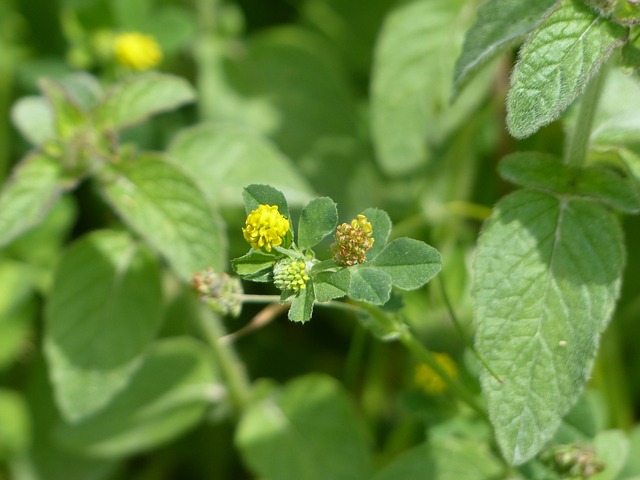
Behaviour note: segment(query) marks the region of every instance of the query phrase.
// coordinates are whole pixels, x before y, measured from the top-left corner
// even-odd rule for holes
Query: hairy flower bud
[[[208,270],[194,274],[192,278],[191,286],[200,296],[201,301],[208,303],[211,308],[217,312],[225,315],[230,314],[236,317],[240,314],[242,303],[241,297],[243,293],[243,289],[240,280],[223,272],[218,273],[209,268]]]
[[[364,215],[359,214],[356,219],[353,219],[350,224],[344,223],[337,227],[335,235],[336,242],[331,245],[332,256],[335,262],[344,266],[350,266],[363,263],[366,259],[366,252],[374,245],[374,238],[372,237],[373,229],[371,224]]]
[[[272,247],[281,245],[290,227],[289,221],[278,211],[278,206],[263,205],[259,205],[259,207],[248,214],[246,221],[246,227],[242,229],[245,240],[255,249],[263,248],[268,251],[271,251]]]
[[[556,445],[541,453],[540,458],[555,471],[564,477],[588,479],[605,469],[605,464],[601,461],[597,459],[595,451],[592,446],[577,442],[569,445]]]
[[[286,258],[278,262],[274,267],[274,285],[282,291],[285,292],[291,291],[296,292],[301,289],[305,289],[309,278],[305,261],[300,259],[294,259]]]

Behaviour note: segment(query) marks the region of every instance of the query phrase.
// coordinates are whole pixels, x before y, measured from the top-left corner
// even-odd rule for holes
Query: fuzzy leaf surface
[[[622,26],[614,24],[601,17],[577,0],[560,0],[529,38],[520,52],[519,59],[512,75],[511,86],[507,100],[507,125],[511,134],[517,138],[524,138],[534,133],[541,127],[556,119],[584,89],[588,81],[599,69],[601,64],[609,55],[614,47],[622,43],[627,32]]]
[[[35,152],[23,160],[14,170],[11,177],[0,192],[0,247],[5,246],[13,240],[42,221],[47,213],[53,206],[62,192],[69,189],[74,184],[65,181],[59,159],[53,158],[41,152]]]
[[[356,415],[347,395],[333,378],[315,374],[296,379],[287,384],[279,394],[262,399],[245,409],[236,434],[236,443],[246,462],[259,477],[277,479],[322,480],[348,480],[369,478],[371,466],[371,457],[362,423]]]
[[[506,51],[518,42],[524,39],[541,19],[546,12],[557,0],[489,0],[479,8],[476,21],[466,34],[463,50],[456,64],[454,76],[454,86],[457,91],[467,83],[475,72],[497,55]]]
[[[162,298],[159,269],[151,253],[135,242],[125,232],[99,231],[77,241],[64,255],[55,273],[54,286],[46,310],[45,350],[57,403],[66,420],[75,422],[103,408],[124,387],[142,359],[143,353],[155,335],[160,324]]]
[[[102,127],[118,131],[137,124],[156,114],[174,109],[182,105],[193,101],[196,93],[186,80],[175,76],[157,73],[146,73],[131,77],[115,85],[107,92],[105,97],[97,107],[94,113],[97,124]]]
[[[602,333],[610,319],[619,293],[625,254],[621,228],[614,214],[596,203],[578,198],[522,189],[510,195],[499,202],[483,229],[474,261],[475,280],[472,291],[475,305],[476,343],[479,352],[504,383],[500,384],[488,371],[481,371],[482,389],[488,401],[489,414],[503,456],[512,464],[521,464],[534,456],[555,433],[563,417],[577,401],[590,374]]]
[[[226,242],[223,224],[217,213],[212,209],[202,193],[191,179],[178,168],[161,155],[147,153],[138,157],[106,167],[101,173],[103,193],[123,220],[155,249],[166,258],[173,270],[184,280],[191,280],[191,275],[210,266],[219,271],[225,268]]]

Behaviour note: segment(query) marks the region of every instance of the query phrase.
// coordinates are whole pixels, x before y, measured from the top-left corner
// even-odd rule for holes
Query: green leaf
[[[390,277],[394,286],[406,290],[413,290],[421,287],[434,277],[441,270],[441,258],[437,250],[423,242],[405,237],[393,240],[384,249],[371,263],[377,270],[386,272]]]
[[[153,115],[174,109],[184,104],[192,102],[195,97],[195,92],[185,79],[171,75],[156,73],[137,74],[117,84],[109,90],[104,98],[96,108],[94,114],[98,126],[112,130],[120,130],[141,123]]]
[[[87,457],[63,447],[60,442],[55,439],[54,431],[62,420],[59,411],[54,402],[46,366],[43,357],[38,355],[32,365],[27,383],[27,399],[32,433],[29,449],[18,462],[14,463],[17,480],[25,479],[34,480],[99,480],[107,478],[115,472],[116,462],[112,459],[107,460]]]
[[[640,112],[635,107],[640,101],[640,88],[637,79],[616,68],[607,69],[607,75],[592,128],[590,141],[600,145],[617,145],[624,144],[631,145],[635,144],[640,133]]]
[[[428,155],[427,142],[437,112],[448,103],[450,79],[453,71],[452,45],[457,45],[461,39],[458,15],[464,2],[453,0],[432,0],[402,3],[387,16],[376,45],[372,77],[371,119],[373,138],[379,164],[386,173],[392,175],[406,174],[425,164]]]
[[[559,196],[541,192],[525,190],[515,192],[499,202],[483,229],[474,260],[475,281],[472,291],[475,304],[476,342],[478,351],[504,383],[500,384],[489,371],[481,370],[481,384],[489,406],[489,414],[502,453],[509,463],[521,464],[534,456],[555,433],[563,417],[577,401],[589,376],[602,333],[611,317],[619,292],[625,254],[621,228],[614,214],[596,203],[571,196]]]
[[[594,440],[593,445],[598,460],[603,462],[605,466],[604,470],[592,478],[595,480],[614,480],[620,478],[618,475],[624,467],[629,453],[629,441],[625,433],[620,430],[606,430],[598,433]]]
[[[313,285],[315,292],[315,299],[319,302],[326,302],[336,298],[340,298],[345,296],[349,293],[350,279],[350,272],[348,268],[341,268],[335,272],[327,271],[321,272],[313,276]]]
[[[247,128],[220,123],[216,124],[209,123],[199,125],[182,131],[171,144],[169,153],[194,179],[211,200],[222,205],[241,205],[241,199],[238,193],[247,185],[254,183],[269,185],[282,191],[290,203],[301,205],[308,201],[312,190],[305,179],[299,174],[291,161],[269,141]]]
[[[28,96],[20,99],[12,106],[11,115],[12,122],[25,139],[26,139],[33,145],[39,145],[44,143],[48,140],[55,138],[55,134],[54,115],[51,106],[43,97],[37,96]]]
[[[105,407],[126,384],[142,360],[145,350],[156,334],[160,324],[162,299],[159,270],[154,258],[142,245],[135,244],[125,232],[98,231],[80,239],[65,253],[56,270],[53,289],[46,307],[45,350],[57,403],[63,415],[70,421],[77,421]]]
[[[314,289],[312,285],[307,284],[306,288],[299,290],[298,294],[291,299],[291,306],[288,313],[288,318],[293,321],[303,323],[309,320],[312,316],[315,299]]]
[[[425,164],[428,154],[427,145],[428,133],[437,110],[447,104],[448,91],[453,65],[451,54],[452,45],[457,45],[460,34],[458,14],[463,2],[448,0],[432,0],[428,1],[415,1],[402,4],[388,15],[377,42],[373,70],[371,108],[373,139],[378,161],[385,172],[391,175],[405,174]]]
[[[454,74],[454,96],[472,77],[478,70],[496,56],[508,50],[525,38],[541,19],[545,13],[557,0],[489,0],[479,8],[476,21],[466,34],[462,53],[457,61]]]
[[[198,342],[189,338],[173,338],[160,341],[153,345],[145,359],[124,390],[119,393],[106,408],[94,415],[74,424],[61,424],[57,431],[57,438],[64,444],[86,454],[108,458],[129,455],[150,449],[175,438],[198,423],[213,400],[221,398],[224,392],[221,386],[216,384],[212,366],[212,359],[208,350]]]
[[[58,159],[53,158],[42,152],[36,152],[22,160],[14,170],[11,177],[0,193],[0,247],[5,246],[13,240],[42,221],[47,213],[55,203],[62,192],[73,187],[75,183],[64,180],[64,175]]]
[[[80,128],[84,127],[87,122],[87,114],[74,99],[71,98],[69,94],[62,85],[52,80],[43,79],[39,81],[40,90],[48,101],[53,112],[54,124],[55,130],[58,136],[63,139],[67,139],[73,136]]]
[[[369,208],[362,212],[368,219],[372,226],[372,238],[374,238],[374,245],[367,251],[366,255],[367,261],[373,260],[385,247],[392,229],[392,223],[390,217],[384,210],[372,208]]]
[[[511,86],[507,100],[507,125],[511,134],[517,138],[524,138],[534,133],[541,127],[556,119],[584,89],[588,81],[599,69],[602,63],[616,46],[622,43],[626,36],[626,31],[623,27],[610,23],[576,0],[560,0],[530,37],[520,51],[519,60],[512,75]]]
[[[30,438],[30,421],[26,403],[20,394],[10,390],[0,389],[0,459],[10,458],[23,452],[27,448]]]
[[[209,267],[221,271],[225,269],[226,241],[223,223],[220,217],[211,207],[198,187],[176,166],[159,154],[145,153],[138,157],[126,160],[122,163],[105,166],[100,175],[104,195],[123,220],[155,249],[166,258],[174,271],[184,280],[189,281],[193,274]]]
[[[439,440],[430,444],[426,444],[415,447],[402,454],[379,472],[371,480],[422,480],[426,479],[435,480],[491,480],[502,478],[503,472],[501,465],[492,455],[488,447],[475,441],[459,438],[451,437],[444,440]]]
[[[273,395],[258,401],[244,410],[236,435],[236,443],[248,466],[261,478],[312,480],[348,480],[369,478],[371,466],[371,454],[361,421],[357,418],[349,398],[334,378],[318,375],[310,375],[294,380],[287,384],[279,395]]]
[[[392,277],[386,272],[378,269],[357,267],[350,267],[350,276],[349,295],[352,299],[365,301],[377,305],[384,305],[390,298],[392,286]]]
[[[273,268],[276,258],[274,254],[255,249],[251,249],[248,253],[241,257],[232,260],[232,266],[235,272],[243,278],[249,280],[260,282],[267,282],[273,280]]]
[[[560,159],[551,155],[528,152],[518,152],[510,155],[502,159],[499,165],[499,171],[502,177],[516,184],[531,188],[558,193],[564,193],[596,199],[606,205],[624,212],[633,213],[640,211],[640,195],[637,188],[631,181],[604,167],[593,167],[577,168],[569,167],[562,163]]]
[[[264,185],[252,184],[244,188],[242,195],[244,202],[247,215],[252,211],[258,208],[262,204],[270,205],[272,206],[277,205],[280,213],[289,220],[290,218],[290,213],[286,199],[282,192],[269,185]]]
[[[0,293],[0,370],[9,365],[18,357],[23,350],[27,342],[32,325],[37,313],[37,308],[34,296],[32,281],[33,274],[28,266],[22,263],[2,258],[0,262],[0,283],[3,287]]]
[[[312,200],[303,208],[299,222],[297,244],[302,249],[312,248],[333,231],[336,227],[338,220],[337,206],[329,197],[321,197]]]

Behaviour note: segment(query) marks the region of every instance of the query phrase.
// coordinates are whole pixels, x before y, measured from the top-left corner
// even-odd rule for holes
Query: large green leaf
[[[217,124],[210,123],[196,126],[182,131],[171,144],[169,153],[194,179],[211,200],[224,205],[241,205],[242,198],[239,194],[246,185],[257,183],[270,185],[282,191],[292,204],[302,204],[309,199],[311,190],[307,182],[297,171],[290,160],[270,142],[250,129],[221,123]]]
[[[107,408],[75,424],[63,424],[58,429],[58,439],[67,445],[86,454],[108,457],[124,456],[152,448],[176,437],[200,421],[208,406],[223,393],[222,387],[216,384],[210,352],[201,344],[189,338],[173,338],[160,341],[153,345],[144,361],[125,389],[116,396]]]
[[[487,446],[474,441],[457,438],[449,438],[445,440],[441,439],[431,444],[426,444],[415,447],[401,455],[375,475],[372,480],[470,480],[490,480],[501,478],[502,468],[499,462],[491,454]]]
[[[626,29],[600,17],[590,9],[577,0],[560,0],[530,37],[520,51],[519,60],[513,72],[507,103],[507,125],[512,135],[518,138],[526,137],[557,118],[584,89],[588,81],[598,70],[603,61],[609,56],[614,47],[622,43],[626,36]]]
[[[152,255],[142,245],[134,243],[125,232],[98,231],[77,241],[63,256],[55,273],[54,286],[46,308],[45,350],[57,402],[61,412],[69,421],[77,421],[103,408],[127,383],[134,370],[139,366],[146,348],[155,335],[160,324],[162,299],[159,270]]]
[[[455,0],[437,0],[425,1],[417,0],[402,4],[388,15],[377,43],[372,76],[371,110],[373,139],[380,165],[388,174],[404,174],[424,164],[428,155],[427,140],[437,111],[447,106],[453,65],[452,48],[460,43],[461,35],[458,16],[463,2]]]
[[[615,215],[597,203],[574,197],[524,190],[514,193],[500,201],[483,230],[474,261],[475,278],[473,290],[477,331],[476,342],[478,351],[504,383],[499,383],[491,372],[482,369],[481,378],[483,391],[488,401],[490,418],[502,453],[510,463],[521,464],[534,456],[553,435],[564,416],[578,399],[589,376],[602,333],[611,317],[619,291],[625,255],[621,229]]]
[[[334,379],[318,375],[310,375],[292,381],[278,394],[259,400],[244,411],[236,436],[236,442],[248,465],[261,477],[272,479],[320,480],[348,480],[368,478],[371,466],[371,458],[362,424],[356,416],[349,399]]]
[[[107,165],[100,173],[103,191],[107,199],[126,223],[167,259],[174,271],[184,280],[190,280],[193,274],[209,267],[222,271],[225,267],[226,240],[222,220],[209,204],[195,183],[175,165],[159,154],[147,153],[119,164]]]
[[[557,0],[489,0],[479,8],[477,15],[477,19],[466,35],[462,53],[457,61],[454,74],[454,85],[456,92],[466,84],[476,71],[497,55],[504,52],[523,39],[535,26],[546,12]]]
[[[441,270],[441,258],[437,250],[421,241],[403,237],[394,240],[385,246],[384,250],[373,260],[372,264],[376,269],[386,272],[391,278],[393,285],[399,288],[407,290],[414,290],[424,285],[436,275]]]
[[[102,127],[114,130],[120,130],[142,122],[152,115],[173,109],[194,100],[195,92],[185,79],[171,75],[154,73],[146,73],[131,77],[115,85],[96,108],[94,113],[97,124]]]
[[[23,233],[41,222],[49,210],[55,203],[62,192],[72,187],[74,182],[65,181],[63,172],[58,159],[53,158],[41,152],[35,152],[23,160],[14,170],[11,177],[0,193],[0,247],[6,245]]]

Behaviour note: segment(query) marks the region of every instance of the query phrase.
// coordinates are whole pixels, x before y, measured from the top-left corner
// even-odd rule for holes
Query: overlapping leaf
[[[152,255],[123,232],[99,231],[80,240],[64,255],[55,274],[54,287],[47,305],[45,347],[57,403],[63,415],[70,421],[77,421],[103,408],[126,384],[141,361],[146,348],[156,334],[161,318],[161,291],[159,270]]]
[[[105,167],[100,176],[107,199],[126,223],[166,258],[175,272],[186,281],[195,273],[209,267],[222,271],[225,266],[226,242],[222,220],[209,204],[193,180],[159,154],[145,154],[136,158]]]
[[[524,190],[510,195],[499,202],[493,215],[483,229],[474,263],[475,277],[473,291],[477,332],[476,341],[479,352],[504,382],[500,383],[486,370],[481,375],[483,391],[488,400],[490,416],[502,454],[510,463],[519,464],[533,457],[554,434],[564,416],[577,400],[590,373],[601,335],[611,316],[618,296],[625,255],[620,225],[612,213],[595,202],[574,197]]]
[[[557,118],[584,89],[588,81],[598,70],[615,46],[620,45],[626,36],[626,30],[619,25],[614,24],[599,16],[583,4],[575,0],[560,0],[532,34],[520,51],[519,60],[514,70],[507,102],[507,125],[512,135],[518,138],[526,137]]]

